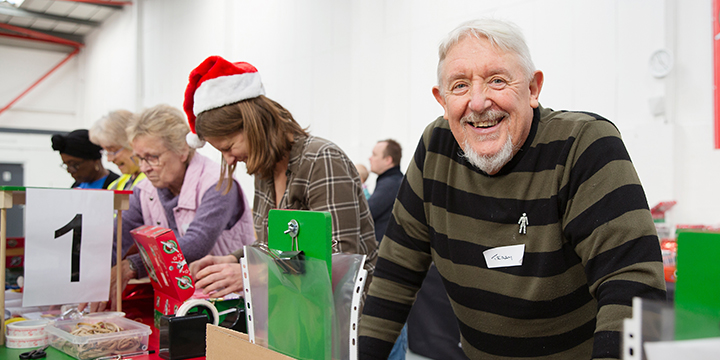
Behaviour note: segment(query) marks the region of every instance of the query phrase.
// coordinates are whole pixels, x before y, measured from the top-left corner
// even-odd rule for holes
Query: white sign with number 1
[[[57,189],[26,189],[25,228],[25,252],[23,302],[23,307],[76,303],[107,300],[109,295],[111,250],[113,241],[113,203],[114,195],[112,191]]]

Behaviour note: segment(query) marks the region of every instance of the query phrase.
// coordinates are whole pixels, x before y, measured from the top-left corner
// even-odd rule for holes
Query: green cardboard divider
[[[720,233],[706,232],[682,232],[678,234],[677,267],[677,280],[675,292],[675,340],[684,340],[714,337],[720,337]]]
[[[291,220],[297,221],[298,225],[297,243],[298,249],[304,252],[307,259],[305,266],[305,274],[298,275],[276,273],[269,270],[268,279],[268,344],[271,349],[299,359],[330,359],[332,355],[332,317],[334,310],[331,281],[332,260],[331,213],[294,210],[270,210],[268,222],[268,248],[282,251],[293,251],[293,240],[291,235],[285,233]]]

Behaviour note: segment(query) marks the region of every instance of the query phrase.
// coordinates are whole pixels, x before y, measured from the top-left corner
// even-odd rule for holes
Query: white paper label
[[[113,240],[113,206],[114,196],[113,191],[64,189],[31,189],[26,190],[25,262],[24,271],[25,279],[22,303],[24,307],[99,301],[108,300],[110,281],[110,263]]]
[[[483,252],[488,268],[510,267],[515,266],[521,266],[523,261],[525,244],[519,244],[521,245],[516,245],[500,247],[489,249]]]

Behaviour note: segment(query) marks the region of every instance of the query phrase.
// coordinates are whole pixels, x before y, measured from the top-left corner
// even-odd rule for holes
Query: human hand
[[[89,312],[100,312],[104,311],[107,307],[108,302],[106,301],[100,301],[102,302],[81,303],[78,306],[78,311],[83,312],[84,309],[89,306]]]
[[[125,289],[130,279],[137,278],[137,272],[130,269],[130,261],[126,259],[119,264],[121,268],[121,291]],[[110,292],[109,297],[111,304],[111,310],[113,311],[117,310],[116,298],[117,290],[117,273],[116,266],[112,267],[111,273]],[[101,310],[96,311],[103,311],[106,306],[107,304],[103,305]]]
[[[201,270],[197,273],[195,287],[203,290],[203,294],[208,294],[218,298],[234,292],[242,293],[244,289],[242,271],[242,265],[236,262],[234,263],[223,263],[208,266]]]
[[[189,265],[189,269],[192,277],[196,280],[198,280],[197,274],[201,270],[211,265],[224,264],[238,263],[238,260],[232,255],[220,256],[208,255],[198,260],[194,261]]]

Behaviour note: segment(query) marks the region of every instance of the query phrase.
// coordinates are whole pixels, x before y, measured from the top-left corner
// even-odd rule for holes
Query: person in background
[[[466,22],[451,32],[439,46],[438,83],[431,91],[444,110],[444,115],[427,126],[409,166],[380,249],[375,275],[370,287],[359,328],[359,359],[386,359],[409,313],[417,292],[432,262],[436,264],[459,325],[463,352],[471,359],[582,359],[619,358],[623,320],[632,316],[632,297],[664,300],[666,295],[660,247],[644,191],[617,128],[602,116],[586,112],[558,111],[542,107],[538,100],[545,76],[533,66],[529,50],[519,29],[509,22],[488,19]]]
[[[92,142],[102,147],[107,159],[117,165],[122,174],[120,177],[108,185],[106,189],[121,190],[131,190],[138,183],[146,177],[140,170],[140,166],[131,159],[133,151],[128,141],[126,129],[133,115],[130,111],[124,110],[117,110],[109,113],[105,116],[97,121],[89,130],[89,137]]]
[[[368,201],[375,225],[375,233],[378,243],[381,242],[391,214],[398,190],[403,180],[403,175],[400,169],[400,163],[402,155],[402,149],[399,143],[392,139],[388,139],[377,142],[373,148],[371,157],[369,158],[370,166],[370,170],[377,175],[376,184],[374,191]],[[408,341],[407,326],[404,326],[387,360],[400,360],[405,359],[408,346]]]
[[[377,142],[372,151],[372,155],[369,159],[370,165],[370,170],[377,175],[376,185],[372,195],[368,201],[375,225],[375,232],[378,243],[380,243],[385,232],[391,213],[396,196],[403,179],[403,175],[400,169],[400,163],[402,155],[402,149],[399,143],[391,139],[381,141]]]
[[[231,176],[238,162],[245,162],[248,174],[255,176],[254,221],[257,241],[266,244],[268,240],[268,217],[270,209],[289,209],[330,212],[332,220],[332,253],[367,254],[365,266],[371,276],[377,253],[372,219],[355,166],[343,151],[332,142],[311,135],[297,123],[289,111],[278,103],[264,96],[264,89],[256,68],[245,62],[232,63],[218,56],[210,56],[191,72],[185,95],[184,106],[193,134],[189,135],[188,142],[195,147],[202,146],[205,140],[222,153],[223,177]],[[239,247],[232,255],[207,257],[190,264],[190,269],[196,281],[196,287],[219,296],[243,290],[242,273],[238,260],[243,256],[243,249]]]
[[[71,188],[92,189],[104,189],[120,176],[111,171],[104,168],[101,160],[102,156],[102,148],[92,143],[89,139],[87,129],[79,129],[73,131],[66,135],[60,134],[53,135],[51,139],[53,151],[59,151],[62,161],[61,165],[75,180]]]
[[[367,178],[369,177],[369,173],[366,167],[362,164],[356,164],[356,169],[358,172],[362,184],[363,192],[365,196],[366,199],[369,199],[370,197],[371,196],[366,184]]]
[[[133,159],[147,177],[135,186],[129,200],[129,209],[123,212],[122,227],[122,244],[123,254],[135,243],[129,231],[143,225],[151,225],[172,229],[188,264],[208,254],[219,255],[228,253],[254,241],[251,210],[239,183],[230,176],[220,177],[220,166],[188,146],[185,139],[190,130],[181,111],[168,105],[158,105],[143,111],[131,120],[127,129],[128,138],[133,150]],[[123,290],[130,279],[148,276],[140,254],[129,255],[120,263],[122,279],[117,280],[114,266],[111,275],[110,300],[115,300],[116,281],[121,281]],[[91,311],[103,311],[106,303],[91,304]],[[113,247],[113,266],[117,256]],[[113,301],[111,309],[116,309]]]

